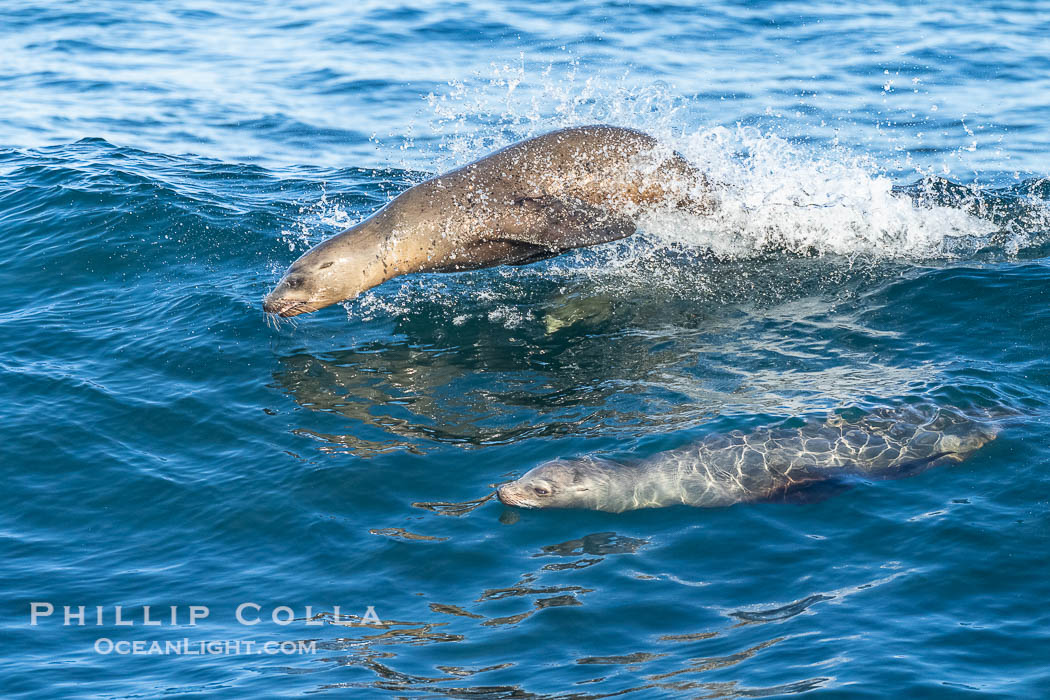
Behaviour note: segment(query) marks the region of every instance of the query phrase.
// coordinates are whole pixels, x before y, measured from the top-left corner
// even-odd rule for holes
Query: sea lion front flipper
[[[467,254],[460,255],[449,261],[430,265],[425,270],[431,272],[457,272],[480,269],[501,265],[525,265],[555,256],[565,251],[532,244],[502,239],[486,239],[473,246]]]
[[[755,499],[760,502],[775,503],[787,503],[799,505],[818,503],[832,498],[853,487],[857,480],[840,475],[829,478],[814,479],[788,485],[777,489],[770,493],[766,497]]]
[[[574,248],[589,246],[629,236],[636,231],[632,218],[608,212],[604,208],[573,198],[545,195],[537,197],[522,197],[515,200],[511,213],[494,223],[492,232],[464,247],[460,253],[450,258],[427,264],[421,271],[436,272],[454,272],[485,268],[500,265],[525,265],[554,257]]]
[[[589,246],[623,238],[633,234],[636,229],[634,220],[627,216],[612,213],[603,208],[572,197],[544,195],[537,197],[522,197],[515,200],[515,213],[495,238],[542,247],[557,253],[575,248]]]

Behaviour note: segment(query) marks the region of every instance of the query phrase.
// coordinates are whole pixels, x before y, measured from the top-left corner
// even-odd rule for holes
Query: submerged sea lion
[[[716,205],[703,175],[681,156],[642,132],[607,125],[564,129],[519,142],[468,165],[412,187],[364,221],[310,249],[291,265],[275,289],[264,299],[264,311],[286,317],[306,313],[349,299],[398,275],[419,272],[454,272],[504,264],[521,265],[551,257],[567,250],[623,238],[635,232],[639,215],[656,208],[677,208],[705,215]]]
[[[907,477],[938,465],[960,462],[996,436],[992,426],[947,409],[911,408],[899,410],[880,409],[854,421],[837,415],[822,423],[813,422],[798,428],[763,428],[748,434],[738,431],[712,436],[685,448],[664,452],[631,466],[593,457],[552,461],[532,469],[516,481],[501,486],[496,493],[504,504],[527,508],[577,508],[615,512],[680,504],[703,507],[726,506],[742,502],[802,500],[815,495],[811,488],[842,483],[843,477],[883,479]]]

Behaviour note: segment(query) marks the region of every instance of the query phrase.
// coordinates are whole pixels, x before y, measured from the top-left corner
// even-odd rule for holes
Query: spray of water
[[[917,258],[948,257],[966,253],[956,243],[984,239],[1000,229],[994,222],[975,213],[972,202],[925,199],[903,196],[875,160],[837,145],[818,152],[773,133],[748,126],[705,126],[691,114],[690,102],[664,83],[640,85],[628,75],[613,77],[580,76],[579,64],[571,61],[560,69],[530,70],[523,58],[518,64],[492,65],[489,76],[477,75],[475,82],[451,82],[447,92],[426,97],[432,115],[429,128],[443,137],[432,160],[443,170],[462,164],[503,145],[561,127],[605,122],[644,130],[679,151],[711,177],[723,203],[716,216],[693,219],[665,211],[644,221],[643,230],[659,245],[697,246],[726,257],[744,257],[776,250],[791,254]],[[979,198],[976,192],[965,193],[971,200]]]

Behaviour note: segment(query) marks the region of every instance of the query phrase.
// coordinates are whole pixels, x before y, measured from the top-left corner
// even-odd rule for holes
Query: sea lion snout
[[[305,302],[281,298],[275,298],[272,293],[264,298],[263,303],[263,308],[266,313],[274,314],[283,317],[290,317],[313,310],[308,308],[309,304]]]
[[[267,313],[273,314],[283,317],[289,317],[314,310],[308,300],[295,298],[289,294],[288,287],[282,279],[282,282],[263,299],[263,310]]]
[[[499,487],[496,491],[496,495],[498,500],[505,505],[524,508],[530,508],[534,507],[532,504],[522,499],[520,493],[517,492],[521,489],[516,489],[517,482],[513,482]]]

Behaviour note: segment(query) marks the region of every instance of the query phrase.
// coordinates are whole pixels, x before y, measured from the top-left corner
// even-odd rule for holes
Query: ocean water
[[[1050,477],[1050,2],[623,2],[169,2],[8,0],[0,5],[0,399],[3,409],[0,509],[0,695],[12,698],[266,697],[348,693],[368,697],[884,697],[1043,697],[1050,682]],[[525,267],[397,278],[348,303],[278,324],[266,323],[260,299],[301,251],[370,213],[411,184],[524,137],[587,122],[640,127],[673,145],[718,182],[724,207],[711,223],[654,219],[635,237]],[[1000,435],[966,462],[901,480],[864,482],[817,502],[627,512],[515,511],[485,498],[496,485],[556,456],[646,457],[719,432],[920,401],[995,415]],[[246,653],[248,644],[292,643],[291,653]]]

